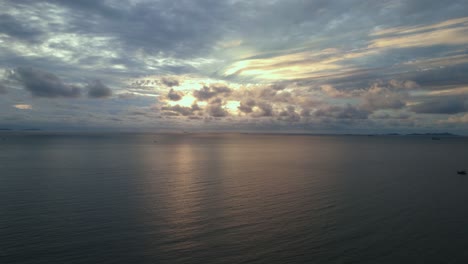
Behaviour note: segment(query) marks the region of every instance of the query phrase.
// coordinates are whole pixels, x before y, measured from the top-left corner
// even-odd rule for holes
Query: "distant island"
[[[18,129],[4,128],[0,128],[0,131],[42,131],[41,129],[37,128],[30,128]]]
[[[434,137],[461,137],[461,135],[454,134],[452,133],[444,132],[442,133],[411,133],[407,134],[393,133],[375,134],[367,134],[367,136],[415,136]],[[350,135],[354,135],[352,134],[347,134]]]
[[[443,133],[415,133],[407,134],[407,136],[441,136],[445,137],[450,136],[461,136],[459,135],[458,135],[450,133],[445,132]]]
[[[374,135],[393,136],[419,136],[438,137],[459,137],[460,135],[450,133],[446,132],[442,132],[444,133],[414,133],[404,134],[394,133],[378,134],[374,134]]]
[[[391,132],[393,133],[382,133],[362,134],[347,133],[343,134],[334,134],[332,135],[337,135],[356,136],[416,136],[435,137],[462,137],[462,135],[459,135],[451,133],[446,132],[438,133],[410,133],[406,134],[402,133],[395,133]],[[328,134],[324,134],[322,135],[326,135]]]
[[[308,136],[306,135],[321,136],[365,136],[369,137],[386,136],[410,136],[417,137],[415,136],[428,137],[438,138],[451,137],[464,137],[464,135],[460,135],[447,132],[431,133],[432,132],[422,133],[398,133],[394,132],[384,133],[310,133],[304,132],[300,133],[290,132],[257,132],[253,131],[251,132],[231,132],[233,133],[237,133],[249,135],[250,134],[254,135],[258,134],[267,135],[287,135],[296,136],[301,135]],[[9,131],[14,132],[14,131],[19,132],[31,132],[38,131],[45,132],[50,131],[37,128],[0,128],[0,132],[5,132]],[[183,131],[182,134],[192,134],[192,132],[187,131]],[[205,132],[208,133],[225,133],[220,131],[218,132]],[[160,134],[163,132],[153,132],[156,134]],[[197,133],[205,133],[203,132],[194,132]],[[79,133],[83,131],[75,131]],[[136,134],[140,132],[135,131]]]

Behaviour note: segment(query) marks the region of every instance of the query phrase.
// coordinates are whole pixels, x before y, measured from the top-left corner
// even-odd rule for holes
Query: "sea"
[[[28,131],[0,133],[0,264],[111,263],[367,263],[468,263],[468,175],[458,175],[456,171],[468,169],[468,137],[445,137],[435,140],[428,136],[387,136],[212,133],[121,134],[117,133],[53,133]]]

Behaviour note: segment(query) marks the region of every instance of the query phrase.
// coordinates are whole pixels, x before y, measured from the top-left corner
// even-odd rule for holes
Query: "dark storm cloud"
[[[171,89],[167,95],[167,98],[172,101],[178,101],[185,95],[182,92],[178,91],[174,91],[174,89]]]
[[[81,88],[77,86],[64,83],[60,78],[51,73],[36,69],[23,67],[19,67],[13,71],[10,75],[11,78],[21,83],[24,88],[30,92],[33,96],[40,97],[79,97],[81,93]]]
[[[468,112],[468,96],[460,96],[458,97],[441,97],[428,100],[418,104],[414,105],[410,108],[413,112],[417,113],[428,114],[455,114],[464,112]]]
[[[233,91],[231,89],[225,86],[211,85],[213,86],[205,86],[199,90],[195,90],[193,93],[194,97],[201,101],[205,101],[219,95],[224,95],[229,94]]]

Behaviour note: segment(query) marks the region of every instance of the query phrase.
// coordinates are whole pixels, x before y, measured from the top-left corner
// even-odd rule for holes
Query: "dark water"
[[[456,169],[468,169],[468,138],[445,138],[437,142],[424,137],[299,136],[278,135],[206,134],[158,135],[96,135],[52,134],[0,134],[0,263],[349,263],[468,263],[468,176],[456,175]]]

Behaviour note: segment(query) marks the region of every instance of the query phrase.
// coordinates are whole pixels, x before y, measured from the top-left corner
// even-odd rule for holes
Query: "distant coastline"
[[[41,129],[37,128],[30,128],[18,129],[4,128],[0,128],[0,131],[17,131],[15,132],[22,131],[42,131]]]
[[[375,137],[379,136],[408,137],[435,137],[439,138],[456,137],[466,137],[466,135],[461,135],[447,132],[405,133],[389,132],[391,133],[317,133],[295,132],[271,132],[253,131],[249,132],[231,131],[197,131],[189,132],[185,131],[183,132],[171,131],[173,132],[165,131],[110,131],[92,130],[82,131],[78,130],[74,131],[68,130],[64,130],[60,131],[56,130],[45,130],[38,128],[0,128],[0,133],[5,132],[26,132],[57,133],[70,133],[74,134],[79,133],[88,133],[92,134],[96,133],[101,134],[184,134],[188,135],[193,134],[227,134],[232,133],[232,134],[255,135],[270,135],[313,136],[360,136]]]
[[[374,134],[368,134],[368,136],[418,136],[437,137],[459,137],[463,136],[461,135],[445,132],[441,133],[410,133],[406,134],[394,133]]]

